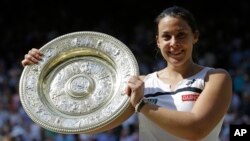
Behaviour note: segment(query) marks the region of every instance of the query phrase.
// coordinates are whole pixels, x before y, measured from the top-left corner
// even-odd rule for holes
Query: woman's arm
[[[209,72],[206,77],[205,87],[196,102],[191,112],[182,112],[168,109],[156,106],[157,105],[147,104],[141,109],[141,113],[142,113],[148,118],[157,124],[165,130],[177,136],[187,139],[192,140],[196,140],[201,139],[208,135],[211,131],[222,118],[227,111],[229,107],[231,101],[232,93],[232,83],[230,75],[224,70],[220,69],[214,69]]]

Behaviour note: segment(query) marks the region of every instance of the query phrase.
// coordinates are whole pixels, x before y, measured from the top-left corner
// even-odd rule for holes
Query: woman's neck
[[[197,73],[198,72],[203,68],[197,64],[193,63],[194,62],[189,62],[191,63],[188,63],[179,67],[168,65],[170,66],[167,66],[164,70],[163,68],[163,73],[169,77],[182,79],[185,78],[189,77]]]

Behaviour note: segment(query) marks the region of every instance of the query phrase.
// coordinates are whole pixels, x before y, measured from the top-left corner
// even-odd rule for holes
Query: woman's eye
[[[177,38],[180,39],[185,38],[186,34],[182,32],[177,34]]]
[[[171,38],[171,36],[169,35],[164,35],[163,38],[165,40],[170,40]]]

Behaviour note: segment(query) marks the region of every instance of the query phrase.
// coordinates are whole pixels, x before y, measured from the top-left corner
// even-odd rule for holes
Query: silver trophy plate
[[[114,37],[103,33],[82,31],[84,32],[74,32],[58,37],[44,45],[40,50],[44,55],[42,60],[37,64],[30,65],[25,67],[22,73],[19,86],[21,103],[25,111],[34,122],[47,129],[55,132],[68,134],[87,133],[95,133],[101,131],[101,129],[110,124],[116,119],[121,116],[130,105],[129,98],[124,92],[128,80],[131,75],[138,75],[138,65],[134,56],[128,47]]]

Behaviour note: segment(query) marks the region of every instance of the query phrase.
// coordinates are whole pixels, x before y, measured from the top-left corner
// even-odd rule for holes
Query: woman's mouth
[[[185,52],[182,50],[178,51],[168,51],[169,55],[172,57],[176,57],[180,56]]]

